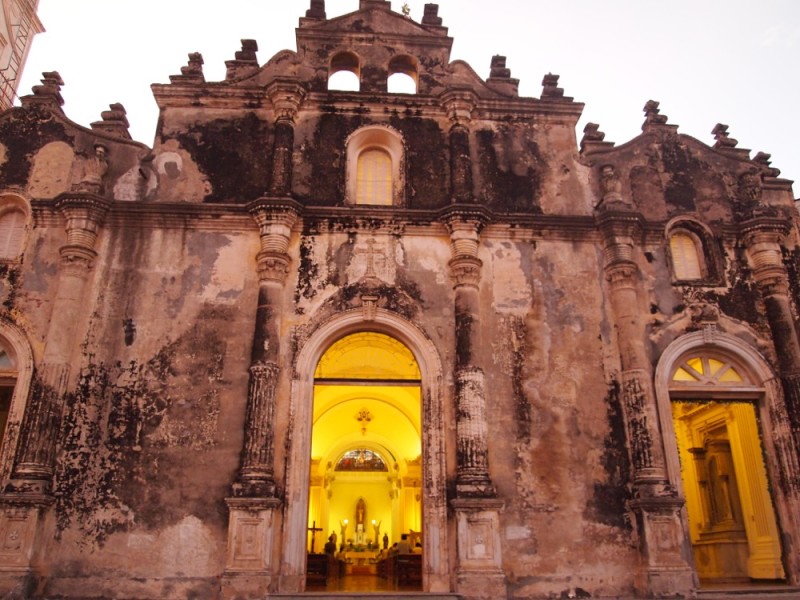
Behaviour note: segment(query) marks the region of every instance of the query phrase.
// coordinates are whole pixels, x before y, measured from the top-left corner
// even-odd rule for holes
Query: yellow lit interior
[[[697,572],[702,582],[727,582],[783,579],[780,540],[767,479],[754,404],[748,401],[731,402],[701,401],[672,402],[672,411],[680,458],[682,480],[689,519],[689,528]],[[720,362],[715,370],[724,368]]]
[[[400,342],[383,334],[363,332],[345,337],[332,345],[318,363],[315,376],[308,527],[314,524],[323,530],[315,535],[315,551],[320,552],[328,536],[335,531],[338,544],[342,543],[342,526],[347,518],[346,538],[356,542],[356,508],[360,498],[365,503],[363,542],[376,541],[373,520],[380,525],[379,543],[386,532],[391,543],[399,540],[401,533],[422,531],[421,493],[421,450],[420,371],[412,353]],[[334,467],[345,452],[358,449],[367,449],[381,455],[389,472],[335,471]]]

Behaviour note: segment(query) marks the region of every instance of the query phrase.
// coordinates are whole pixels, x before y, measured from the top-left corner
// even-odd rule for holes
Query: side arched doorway
[[[680,338],[669,347],[662,357],[656,372],[656,386],[670,480],[686,501],[686,524],[696,571],[701,587],[724,583],[744,584],[786,580],[776,504],[769,481],[778,463],[771,459],[771,443],[764,435],[771,431],[768,406],[776,402],[771,372],[761,356],[736,338],[716,332],[698,332]]]
[[[321,325],[303,342],[294,365],[291,392],[290,446],[288,456],[279,584],[280,592],[297,592],[305,590],[307,554],[310,547],[309,520],[325,527],[316,544],[323,544],[335,525],[338,539],[345,517],[350,521],[344,538],[368,542],[375,533],[371,520],[382,521],[388,515],[392,530],[382,527],[380,537],[387,532],[391,540],[419,520],[422,549],[422,590],[434,592],[450,591],[445,483],[444,425],[441,362],[433,342],[415,325],[390,311],[377,309],[368,315],[362,310],[347,311]],[[340,492],[341,503],[322,502],[326,471],[331,461],[331,475],[342,480],[372,477],[368,471],[350,471],[335,475],[336,461],[358,457],[363,450],[365,459],[373,454],[387,465],[383,480],[391,479],[399,501],[378,506],[377,518],[370,510],[369,494],[361,494],[347,505],[348,492]],[[399,371],[383,359],[369,364],[369,372],[361,372],[347,361],[359,356],[358,350],[346,357],[348,345],[356,349],[363,340],[381,341],[385,355],[413,361],[409,369]],[[314,447],[314,423],[327,418],[333,423],[347,423],[348,431],[335,442],[329,433],[324,451]],[[403,445],[412,435],[394,436],[390,420],[410,434],[418,427],[419,462],[414,459],[413,439],[407,447]],[[364,527],[367,533],[356,538],[357,503],[362,497],[366,505]],[[386,429],[378,429],[378,418],[386,421]],[[376,379],[375,366],[385,371]],[[408,376],[412,369],[418,369],[418,376]],[[414,501],[419,504],[418,512],[413,511]],[[408,494],[399,493],[408,484]],[[317,403],[314,392],[321,392]]]

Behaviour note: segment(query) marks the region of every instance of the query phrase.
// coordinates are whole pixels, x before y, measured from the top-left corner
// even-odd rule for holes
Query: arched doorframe
[[[12,356],[16,369],[16,382],[14,388],[0,461],[0,490],[4,487],[6,481],[11,476],[21,429],[29,394],[34,365],[31,347],[24,332],[18,326],[4,319],[0,319],[0,342]]]
[[[281,591],[301,591],[304,585],[312,419],[313,413],[314,373],[318,362],[329,346],[342,337],[356,332],[369,331],[386,334],[406,345],[417,360],[421,376],[423,475],[422,495],[424,544],[423,561],[423,590],[433,592],[450,592],[447,537],[446,478],[443,402],[443,372],[440,357],[433,343],[415,324],[389,311],[377,308],[367,319],[365,310],[355,309],[341,313],[320,325],[304,342],[293,365],[291,386],[289,438],[291,442],[288,458],[279,587]]]
[[[800,475],[797,460],[797,452],[790,432],[781,433],[774,422],[773,415],[787,424],[788,418],[782,396],[780,384],[763,356],[753,348],[734,336],[714,330],[707,329],[682,336],[673,341],[661,355],[655,373],[655,388],[658,412],[669,480],[676,490],[684,497],[677,442],[672,415],[670,393],[670,378],[677,361],[691,351],[708,350],[732,357],[750,376],[752,380],[763,388],[756,401],[756,411],[763,431],[775,434],[763,436],[762,441],[767,458],[767,473],[772,481],[793,481]],[[773,502],[783,531],[794,538],[800,530],[796,510],[790,509],[798,500],[797,495],[780,490],[780,486],[773,486]],[[798,584],[800,563],[787,548],[787,577],[792,583]],[[689,525],[684,517],[684,527]],[[686,540],[690,536],[687,529]]]

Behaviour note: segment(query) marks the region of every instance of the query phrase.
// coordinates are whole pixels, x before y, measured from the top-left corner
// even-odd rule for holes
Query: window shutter
[[[372,148],[364,151],[359,154],[357,165],[357,177],[356,204],[392,205],[392,159],[388,152],[382,149]]]
[[[674,234],[670,238],[670,248],[672,257],[674,273],[676,279],[683,280],[690,280],[701,279],[703,276],[697,246],[694,239],[688,234],[679,232]]]
[[[25,222],[25,216],[20,210],[11,210],[0,216],[0,258],[7,259],[17,258],[21,250],[23,238]]]

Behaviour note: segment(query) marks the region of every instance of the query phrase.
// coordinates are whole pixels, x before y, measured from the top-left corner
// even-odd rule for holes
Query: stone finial
[[[129,131],[129,123],[126,116],[126,110],[122,104],[118,103],[109,104],[109,110],[100,112],[102,120],[91,123],[92,130],[99,131],[118,138],[129,140],[131,139]]]
[[[401,8],[401,12],[405,17],[409,17],[411,11],[410,7],[406,1],[402,6]]]
[[[780,169],[771,166],[771,154],[762,152],[758,152],[752,160],[761,168],[764,177],[770,177],[777,178],[781,173]]]
[[[714,147],[715,149],[726,148],[735,148],[739,141],[728,136],[728,125],[720,123],[717,123],[711,132],[715,137],[716,141]]]
[[[256,40],[248,39],[241,39],[241,50],[236,51],[234,60],[229,60],[225,62],[226,68],[226,80],[230,80],[253,72],[259,66],[256,53],[259,49]]]
[[[255,62],[257,65],[257,58],[256,53],[258,50],[258,45],[256,40],[250,39],[241,39],[241,50],[235,53],[235,60],[240,61]]]
[[[42,72],[41,85],[32,86],[32,95],[26,96],[21,99],[22,105],[27,107],[30,103],[45,104],[49,104],[56,108],[60,108],[65,103],[60,92],[61,88],[65,83],[57,71]]]
[[[580,143],[580,151],[587,154],[596,151],[613,148],[614,144],[613,142],[604,142],[605,133],[599,130],[599,125],[594,123],[587,123],[583,131],[583,136]]]
[[[486,82],[489,87],[503,95],[514,97],[518,96],[518,88],[519,80],[512,78],[510,69],[506,68],[506,57],[501,55],[496,55],[491,58],[490,75]]]
[[[643,109],[645,116],[645,124],[666,124],[668,119],[667,115],[661,115],[659,107],[660,103],[654,100],[648,100]]]
[[[542,98],[563,98],[564,94],[564,89],[557,86],[559,78],[558,74],[547,73],[542,80],[542,85],[543,87],[541,95]]]
[[[510,78],[511,73],[510,69],[506,68],[506,57],[501,55],[494,55],[491,60],[490,71],[490,78]]]
[[[169,80],[173,83],[185,82],[190,83],[204,83],[205,81],[202,65],[204,64],[202,54],[198,52],[188,53],[188,64],[181,68],[181,75],[171,75]]]
[[[591,123],[587,123],[583,131],[584,134],[582,140],[582,144],[587,141],[602,142],[605,137],[605,133],[599,130],[599,124]]]
[[[425,25],[441,26],[443,21],[441,17],[438,16],[438,11],[439,7],[438,4],[430,3],[424,5],[424,10],[423,17],[421,23]]]
[[[739,158],[748,159],[750,151],[747,149],[737,148],[738,142],[736,139],[729,137],[728,130],[728,125],[719,123],[713,128],[711,133],[715,136],[716,141],[713,147],[716,150],[725,154]]]
[[[305,12],[305,17],[311,19],[326,20],[325,4],[325,0],[311,0],[310,4],[310,8]]]

